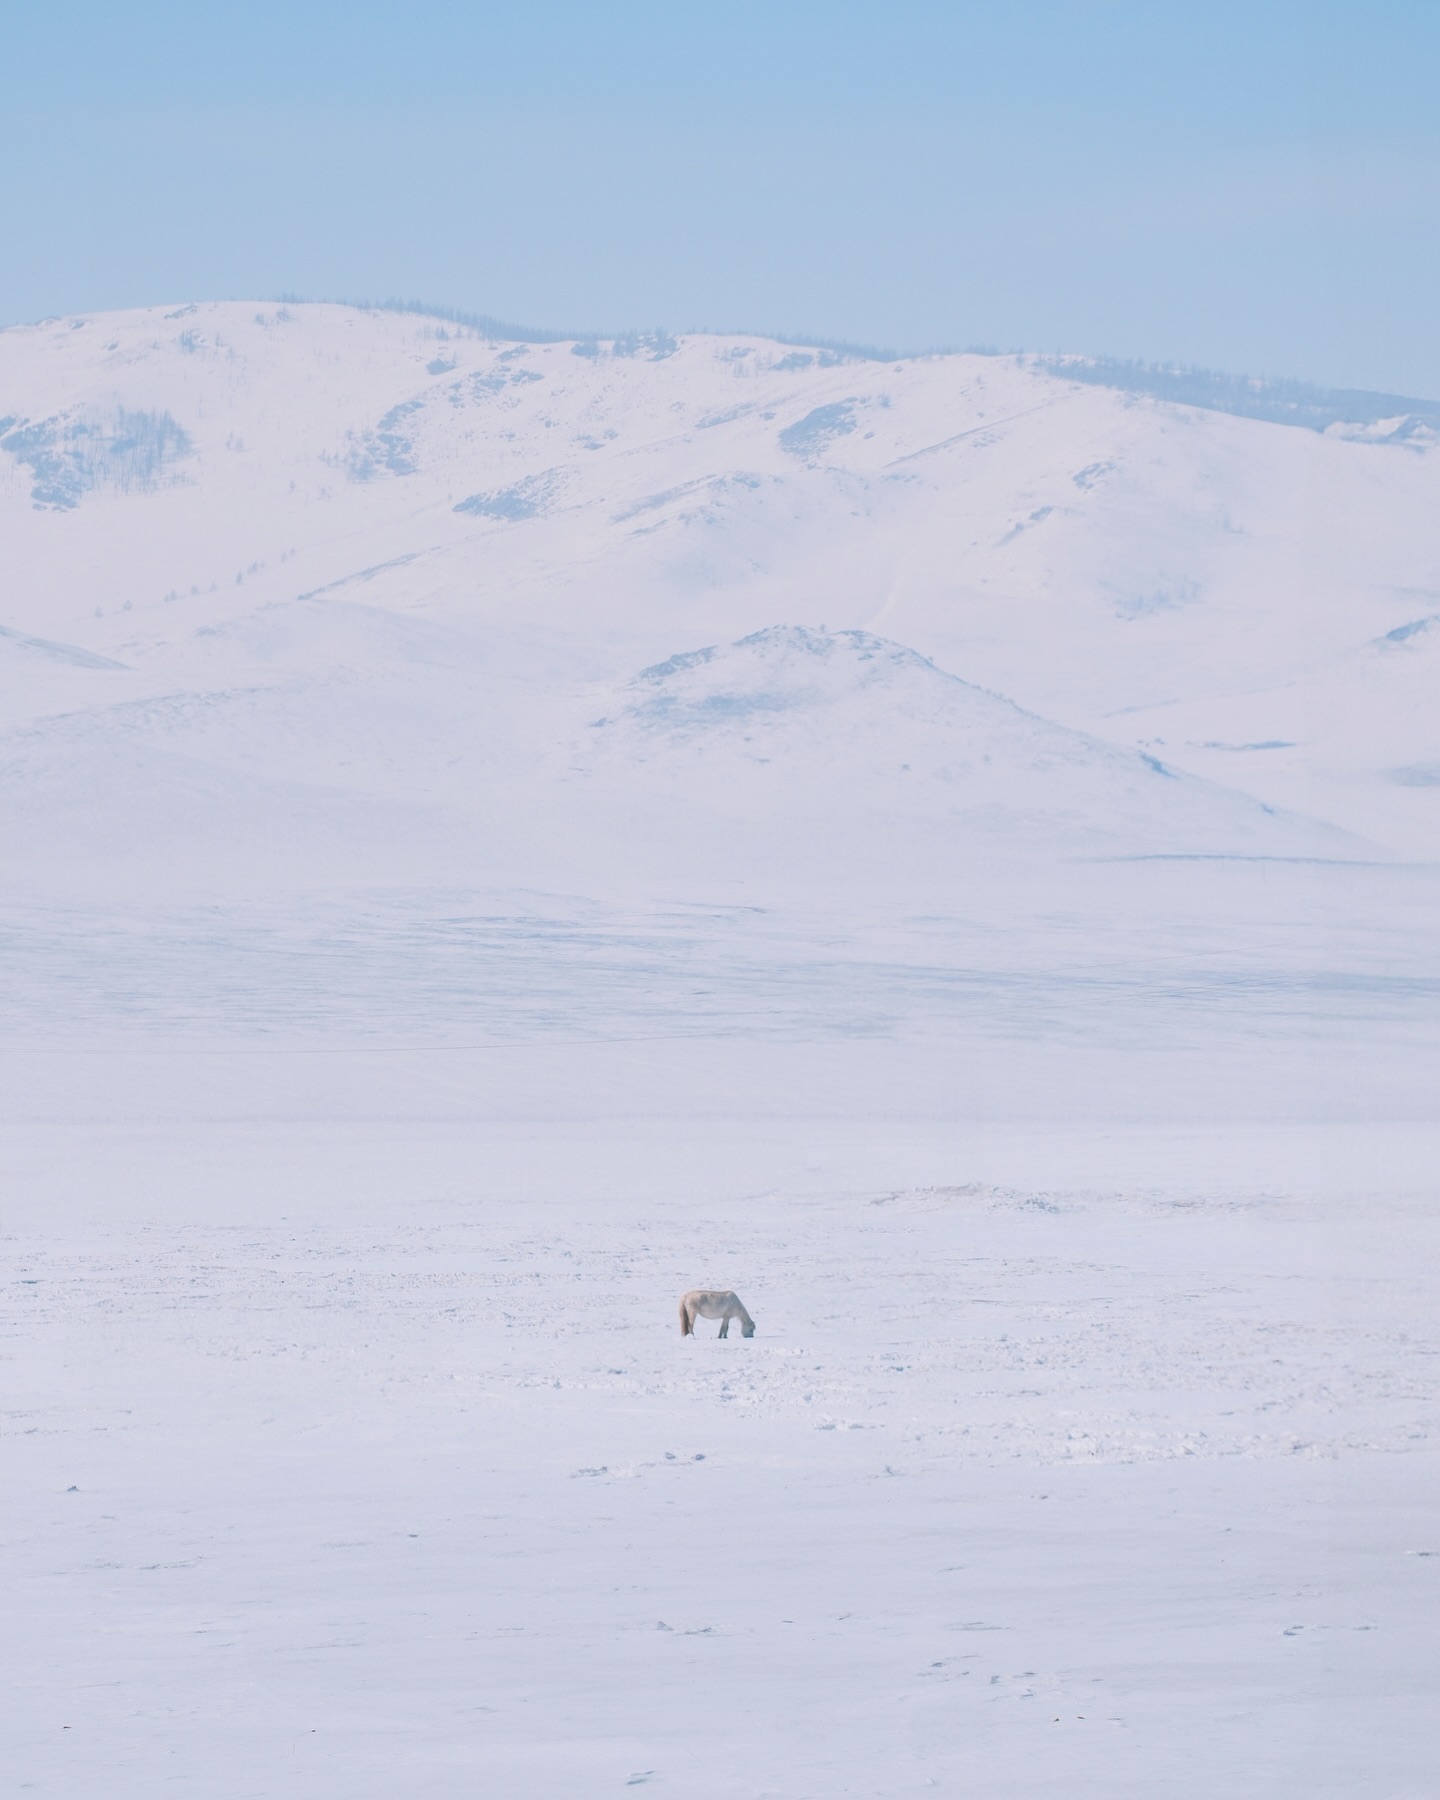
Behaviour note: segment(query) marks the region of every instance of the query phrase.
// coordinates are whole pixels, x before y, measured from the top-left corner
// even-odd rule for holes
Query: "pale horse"
[[[727,1338],[730,1321],[735,1318],[740,1322],[743,1336],[748,1338],[754,1335],[755,1324],[736,1294],[728,1290],[694,1290],[685,1294],[680,1301],[679,1306],[682,1335],[693,1335],[696,1318],[721,1319],[719,1338]]]

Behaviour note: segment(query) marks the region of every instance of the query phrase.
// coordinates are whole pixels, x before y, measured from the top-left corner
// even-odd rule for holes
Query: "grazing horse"
[[[755,1324],[735,1293],[728,1290],[693,1290],[682,1297],[679,1307],[682,1335],[693,1335],[696,1318],[721,1319],[719,1338],[727,1338],[730,1321],[735,1318],[741,1323],[743,1337],[754,1336]]]

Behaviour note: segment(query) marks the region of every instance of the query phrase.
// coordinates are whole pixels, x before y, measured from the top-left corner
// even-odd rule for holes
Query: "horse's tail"
[[[679,1305],[679,1312],[681,1331],[682,1336],[693,1334],[693,1321],[690,1315],[689,1310],[683,1297]]]

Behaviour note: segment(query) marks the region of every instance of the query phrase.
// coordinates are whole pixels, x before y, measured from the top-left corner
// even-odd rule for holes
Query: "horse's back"
[[[683,1297],[682,1306],[707,1319],[721,1318],[731,1309],[739,1305],[736,1295],[730,1290],[692,1290]]]

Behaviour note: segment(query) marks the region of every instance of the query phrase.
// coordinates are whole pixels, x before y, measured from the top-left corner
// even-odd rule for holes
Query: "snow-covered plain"
[[[1432,1795],[1437,1592],[1435,1331],[1440,643],[1440,455],[1423,424],[1305,430],[1128,395],[1029,359],[950,356],[881,363],[739,337],[519,344],[419,315],[226,303],[0,331],[0,950],[6,1337],[9,1773],[35,1795],[601,1795],[640,1785],[704,1795]],[[680,1340],[675,1299],[697,1284],[735,1285],[760,1324],[754,1340]]]

